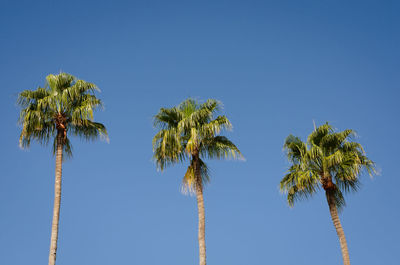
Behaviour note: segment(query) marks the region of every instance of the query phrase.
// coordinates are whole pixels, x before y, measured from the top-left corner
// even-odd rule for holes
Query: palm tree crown
[[[219,111],[221,107],[221,103],[213,99],[208,99],[205,103],[201,104],[192,99],[187,99],[176,107],[167,109],[162,107],[159,112],[154,118],[154,125],[160,129],[153,139],[154,160],[155,160],[159,169],[163,171],[166,166],[186,160],[190,160],[190,164],[184,177],[183,182],[184,190],[192,192],[195,190],[197,185],[202,186],[209,181],[209,176],[207,167],[203,160],[206,158],[240,158],[242,156],[238,148],[227,138],[218,134],[224,129],[230,130],[232,126],[226,116],[218,116],[214,118],[215,113]],[[195,164],[198,160],[201,179],[196,179]]]
[[[307,142],[303,142],[300,138],[291,135],[286,138],[284,145],[289,160],[292,165],[280,183],[280,189],[288,194],[287,198],[289,206],[293,206],[294,202],[298,200],[307,198],[315,193],[322,186],[330,200],[340,209],[345,205],[343,194],[352,191],[356,191],[360,185],[359,176],[362,170],[366,170],[371,176],[375,171],[374,163],[368,159],[361,144],[350,140],[356,135],[353,130],[348,129],[341,132],[335,132],[331,125],[326,123],[313,131],[308,137]]]
[[[93,121],[93,111],[102,105],[101,101],[94,95],[94,91],[99,89],[93,84],[82,80],[78,80],[72,75],[65,73],[61,73],[57,75],[50,74],[46,78],[46,82],[45,87],[40,87],[35,90],[25,90],[19,94],[18,103],[22,108],[19,120],[23,127],[20,137],[20,145],[22,148],[29,147],[32,139],[36,140],[43,144],[47,144],[51,138],[54,138],[53,150],[55,151],[58,142],[60,141],[63,146],[64,154],[71,155],[71,145],[67,135],[71,133],[89,140],[95,139],[101,136],[107,137],[107,132],[104,125]]]

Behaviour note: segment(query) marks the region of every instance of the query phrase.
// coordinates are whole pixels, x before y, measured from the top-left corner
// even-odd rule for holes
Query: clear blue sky
[[[17,122],[19,111],[15,103],[18,92],[43,85],[47,74],[65,71],[101,87],[105,110],[97,113],[95,118],[108,126],[111,142],[86,143],[73,138],[74,156],[63,165],[63,192],[57,265],[159,264],[182,265],[198,264],[197,231],[197,212],[195,198],[180,194],[180,184],[187,165],[171,167],[163,173],[157,172],[152,157],[151,139],[155,133],[151,120],[161,107],[172,107],[190,96],[199,99],[216,98],[224,103],[224,112],[234,124],[234,130],[226,134],[239,146],[246,158],[246,162],[228,161],[209,161],[213,179],[205,191],[207,253],[209,264],[250,265],[276,264],[283,265],[336,265],[342,263],[339,245],[325,199],[321,194],[290,209],[277,186],[289,164],[281,148],[285,137],[291,133],[305,138],[313,128],[313,119],[318,124],[328,121],[338,129],[352,128],[358,132],[360,141],[381,170],[381,175],[373,179],[363,175],[363,187],[358,193],[347,195],[347,206],[341,216],[353,265],[398,265],[400,226],[399,185],[399,136],[400,32],[400,3],[396,1],[58,1],[35,1],[3,0],[0,5],[0,110],[2,114],[0,145],[0,265],[46,264],[48,259],[54,183],[54,160],[51,149],[34,144],[27,152],[18,148],[19,129]]]

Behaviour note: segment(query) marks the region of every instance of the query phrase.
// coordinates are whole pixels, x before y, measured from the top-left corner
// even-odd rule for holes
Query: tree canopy
[[[340,132],[336,132],[331,125],[327,123],[316,128],[308,137],[305,143],[298,137],[290,135],[285,139],[284,147],[291,165],[287,173],[280,183],[280,189],[287,194],[288,205],[293,206],[296,201],[310,197],[322,187],[329,192],[339,210],[345,204],[345,200],[343,194],[352,191],[357,191],[360,185],[359,177],[363,170],[367,171],[371,176],[375,173],[375,169],[374,162],[367,157],[361,144],[354,141],[353,140],[356,135],[355,131],[348,129]]]
[[[82,80],[77,80],[77,78],[67,73],[61,73],[57,75],[50,74],[46,78],[46,82],[44,87],[39,87],[35,90],[25,90],[20,93],[18,99],[18,103],[21,107],[19,122],[23,126],[20,138],[20,145],[22,148],[29,147],[32,139],[37,141],[42,144],[48,144],[49,140],[54,138],[53,151],[55,151],[57,141],[63,141],[64,154],[72,155],[72,147],[67,134],[75,135],[88,140],[93,140],[99,137],[103,137],[107,139],[107,132],[104,125],[93,121],[93,111],[97,108],[102,106],[102,102],[93,93],[99,90],[96,85]],[[61,137],[55,137],[59,133],[65,134]]]
[[[222,105],[218,100],[210,99],[201,104],[193,99],[187,99],[176,107],[170,108],[161,108],[158,114],[154,118],[154,124],[159,130],[153,139],[154,160],[160,170],[164,170],[166,166],[187,160],[190,160],[190,164],[184,177],[183,182],[184,190],[193,191],[196,185],[193,161],[193,157],[198,156],[201,170],[201,186],[209,181],[209,172],[204,159],[242,158],[242,155],[237,147],[227,137],[219,135],[222,130],[229,130],[233,127],[225,115],[215,117],[216,113],[221,109]]]

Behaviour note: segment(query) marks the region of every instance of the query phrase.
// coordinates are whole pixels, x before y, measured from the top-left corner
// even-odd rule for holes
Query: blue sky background
[[[105,110],[97,113],[96,118],[108,127],[111,142],[86,143],[73,138],[74,157],[66,162],[63,169],[63,191],[57,265],[162,264],[181,265],[198,264],[196,198],[180,194],[180,184],[187,165],[175,166],[158,173],[153,162],[151,140],[156,131],[152,126],[152,118],[161,107],[171,107],[190,97],[202,100],[215,97],[224,103],[224,112],[234,125],[234,130],[226,134],[236,143],[246,157],[246,161],[209,161],[213,179],[205,192],[207,253],[209,264],[252,265],[270,264],[291,265],[336,265],[342,263],[339,244],[324,196],[320,194],[290,209],[277,186],[289,164],[281,148],[285,137],[291,133],[305,138],[313,128],[313,119],[318,125],[327,121],[340,130],[351,128],[357,131],[369,157],[377,163],[382,175],[372,179],[363,175],[363,187],[358,193],[347,195],[347,206],[341,215],[353,265],[397,265],[400,233],[399,220],[399,130],[400,8],[399,1],[83,1],[35,1],[3,0],[0,4],[0,110],[2,114],[0,145],[0,265],[47,264],[54,189],[54,160],[51,149],[34,144],[27,152],[18,148],[19,128],[17,124],[19,110],[15,103],[17,95],[22,89],[33,89],[43,84],[47,74],[65,71],[101,87]]]

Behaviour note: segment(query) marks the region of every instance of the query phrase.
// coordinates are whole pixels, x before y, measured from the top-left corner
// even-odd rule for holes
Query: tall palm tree
[[[287,137],[284,144],[284,148],[287,152],[287,157],[291,164],[288,172],[280,182],[280,187],[281,191],[286,192],[288,204],[291,206],[298,200],[307,199],[315,193],[322,187],[325,193],[332,220],[339,238],[343,259],[345,265],[350,265],[349,254],[344,232],[339,219],[338,213],[345,205],[344,193],[358,190],[360,182],[359,177],[363,170],[367,171],[371,176],[375,171],[374,163],[366,157],[363,147],[358,143],[351,140],[356,135],[353,130],[348,129],[341,132],[336,132],[327,122],[313,131],[308,137],[307,142],[303,142],[300,138],[291,135]]]
[[[55,194],[52,225],[49,259],[49,265],[54,265],[56,260],[59,219],[61,196],[61,184],[63,155],[70,156],[72,155],[71,143],[68,137],[70,134],[81,137],[87,140],[92,140],[96,139],[100,136],[107,138],[107,132],[104,125],[93,121],[93,111],[97,108],[101,106],[101,101],[93,94],[98,88],[93,84],[82,80],[78,80],[72,75],[65,73],[61,73],[57,75],[50,74],[46,78],[46,83],[44,87],[40,87],[35,90],[25,90],[20,93],[18,99],[18,103],[22,109],[20,113],[19,121],[22,126],[22,131],[20,137],[20,147],[25,148],[30,146],[31,140],[35,140],[42,144],[46,145],[53,138],[53,153],[56,157],[55,178]]]
[[[220,116],[214,117],[221,107],[221,103],[212,99],[207,100],[205,103],[201,104],[192,99],[187,99],[176,107],[170,108],[161,108],[159,112],[154,118],[154,123],[155,127],[159,128],[159,132],[154,136],[153,141],[154,160],[155,160],[158,168],[162,171],[166,166],[188,160],[189,165],[183,179],[183,192],[196,193],[197,201],[199,222],[198,227],[199,255],[200,265],[206,265],[205,226],[205,217],[203,193],[204,186],[209,180],[209,172],[204,159],[207,158],[211,159],[215,158],[219,159],[228,158],[240,158],[242,156],[238,148],[227,138],[218,134],[224,129],[231,129],[232,126],[229,120],[224,116]]]

